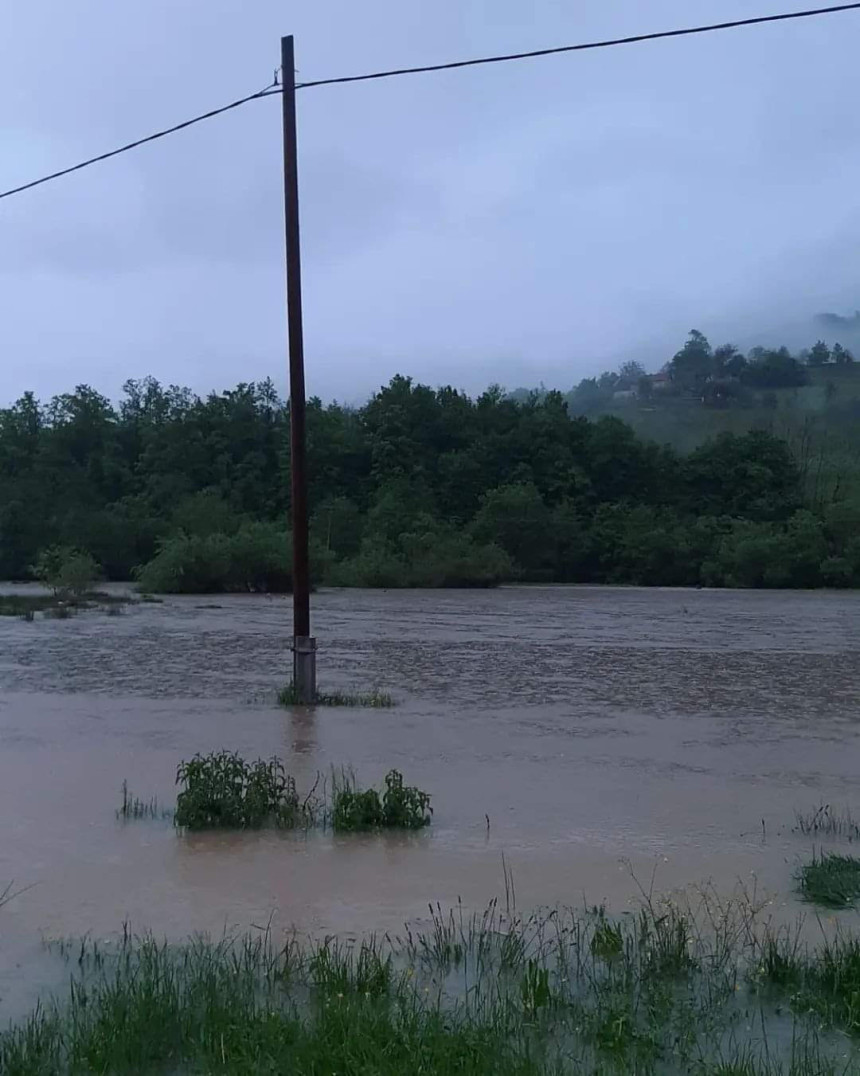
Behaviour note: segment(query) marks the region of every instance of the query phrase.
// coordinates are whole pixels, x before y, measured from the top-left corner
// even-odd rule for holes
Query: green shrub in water
[[[246,593],[289,593],[292,588],[291,535],[276,524],[265,522],[245,522],[234,534],[218,533],[200,534],[180,532],[162,540],[154,557],[134,572],[140,590],[149,594],[174,593],[201,594],[233,592]],[[316,580],[326,561],[325,551],[312,544],[311,551],[312,581]]]
[[[177,826],[195,830],[214,828],[250,828],[270,824],[287,827],[297,825],[302,814],[294,779],[285,773],[282,762],[276,758],[248,763],[237,753],[219,752],[205,756],[198,754],[189,762],[183,761],[177,769],[177,783],[183,787],[177,798],[175,821]]]
[[[335,791],[332,818],[332,826],[335,831],[346,832],[364,831],[379,828],[383,825],[383,810],[379,794],[374,788],[361,791],[349,787]]]
[[[70,547],[54,546],[41,551],[33,571],[36,578],[46,586],[50,587],[55,597],[66,599],[81,599],[91,591],[101,574],[98,563],[90,554]]]
[[[432,812],[430,805],[430,795],[414,786],[404,786],[402,774],[393,768],[385,778],[386,790],[383,796],[383,825],[392,828],[419,829],[430,824]]]
[[[818,856],[814,855],[811,862],[802,866],[798,878],[800,891],[805,900],[833,908],[851,907],[860,895],[860,859],[850,856],[823,852]]]
[[[402,774],[396,770],[390,770],[385,779],[386,790],[381,797],[375,789],[358,790],[350,780],[334,790],[332,817],[332,827],[335,831],[346,832],[364,831],[382,828],[417,830],[430,824],[432,812],[429,795],[416,787],[404,785]]]

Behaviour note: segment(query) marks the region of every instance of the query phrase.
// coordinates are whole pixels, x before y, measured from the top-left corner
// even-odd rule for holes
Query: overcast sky
[[[802,336],[816,311],[860,308],[860,16],[859,12],[691,38],[374,83],[306,90],[298,97],[308,392],[356,402],[396,372],[477,391],[490,382],[563,387],[634,355],[653,367],[676,350],[691,326],[747,346],[758,336]],[[272,97],[51,185],[0,202],[0,404],[31,388],[44,397],[84,381],[114,397],[125,379],[149,374],[203,391],[270,376],[283,388],[286,382],[280,100]],[[9,7],[0,41],[0,188],[7,188],[264,87],[279,61],[279,37],[295,33],[300,80],[571,43],[810,6],[802,0],[380,0],[292,4],[219,0],[43,0]]]

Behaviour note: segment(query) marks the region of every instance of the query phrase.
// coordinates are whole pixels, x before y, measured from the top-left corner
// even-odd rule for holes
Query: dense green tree
[[[352,585],[419,586],[490,585],[506,579],[565,581],[774,586],[860,586],[860,501],[846,495],[841,473],[826,472],[803,437],[791,446],[766,430],[712,438],[685,456],[639,437],[620,418],[571,416],[566,398],[545,389],[512,398],[495,386],[474,400],[451,388],[432,389],[397,376],[359,409],[309,400],[307,418],[313,560],[316,580]],[[143,586],[171,590],[264,590],[290,587],[289,409],[267,381],[200,398],[186,389],[146,379],[127,383],[117,407],[86,385],[41,405],[30,393],[0,412],[0,577],[29,578],[46,549],[66,547],[94,560],[109,579],[130,579],[137,568]],[[783,349],[755,352],[744,366],[734,348],[711,349],[704,337],[695,332],[672,364],[691,386],[705,376],[703,397],[755,368],[774,378],[795,370],[796,360]],[[584,389],[610,395],[620,376],[612,374]],[[860,404],[843,403],[845,430],[860,422]],[[679,405],[702,407],[682,395]]]
[[[715,365],[713,351],[707,338],[698,330],[692,330],[683,348],[674,355],[669,366],[670,374],[674,382],[687,392],[700,392],[706,381],[715,371]]]
[[[810,366],[819,367],[828,364],[831,358],[831,353],[827,344],[820,339],[809,351],[809,355],[808,362]]]
[[[528,579],[539,577],[553,566],[553,535],[551,527],[551,513],[538,489],[532,482],[522,482],[499,487],[487,493],[483,499],[472,528],[475,539],[483,543],[496,542],[522,570]]]
[[[619,367],[619,376],[618,387],[625,389],[636,389],[642,378],[646,376],[646,371],[642,364],[634,360],[628,360]]]
[[[787,445],[772,435],[763,431],[755,431],[740,437],[724,434],[693,452],[683,464],[686,479],[685,504],[688,510],[697,514],[762,520],[787,518],[799,506],[801,499],[800,473]]]
[[[775,349],[756,348],[750,354],[748,362],[740,372],[740,378],[743,383],[752,387],[773,388],[798,387],[808,383],[809,377],[805,369],[790,353],[786,347]]]
[[[611,398],[612,390],[608,390],[602,387],[594,377],[581,380],[570,396],[570,402],[575,413],[585,415],[590,415],[602,409]]]
[[[747,360],[733,344],[725,344],[714,349],[713,358],[714,375],[718,377],[733,377],[737,378],[741,376],[747,364]]]

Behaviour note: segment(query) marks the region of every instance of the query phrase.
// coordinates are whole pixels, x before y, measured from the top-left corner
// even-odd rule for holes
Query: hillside
[[[816,366],[808,364],[806,355],[796,360],[806,384],[755,388],[743,387],[734,398],[709,399],[700,386],[675,392],[653,391],[644,395],[627,386],[622,374],[617,375],[625,388],[583,397],[582,384],[565,397],[571,414],[588,416],[613,415],[631,426],[641,438],[668,445],[686,454],[723,433],[741,435],[754,430],[768,431],[788,443],[803,474],[811,499],[823,502],[848,489],[860,493],[860,363],[853,361]],[[603,375],[592,383],[599,385],[612,375]]]

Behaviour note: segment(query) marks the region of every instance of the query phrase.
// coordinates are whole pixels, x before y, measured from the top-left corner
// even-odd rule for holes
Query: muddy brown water
[[[860,807],[860,595],[546,587],[477,592],[322,592],[313,599],[321,687],[383,687],[399,700],[395,710],[282,711],[274,705],[275,692],[288,676],[289,600],[268,597],[180,598],[129,608],[121,618],[89,613],[67,621],[0,619],[0,882],[32,887],[0,910],[0,1020],[45,985],[51,973],[37,958],[40,936],[113,934],[125,922],[172,937],[268,922],[314,932],[393,930],[426,917],[428,901],[481,907],[504,892],[503,865],[513,874],[519,907],[587,901],[626,907],[639,881],[663,891],[707,880],[728,891],[740,880],[791,904],[791,874],[810,844],[791,832],[794,811],[824,803]],[[280,754],[303,789],[331,765],[351,764],[362,783],[379,782],[391,766],[432,793],[435,813],[432,829],[413,836],[340,837],[270,833],[177,835],[169,822],[120,823],[114,818],[123,778],[138,796],[173,802],[176,764],[193,753],[223,748],[255,757]]]

